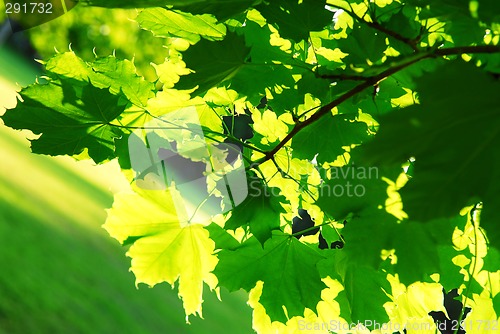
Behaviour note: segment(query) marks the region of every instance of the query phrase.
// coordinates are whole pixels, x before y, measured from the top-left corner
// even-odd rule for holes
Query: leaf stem
[[[294,237],[298,235],[303,235],[305,233],[321,227],[323,226],[332,224],[334,222],[326,222],[324,223],[310,227],[295,233],[294,233],[289,236],[294,236]]]

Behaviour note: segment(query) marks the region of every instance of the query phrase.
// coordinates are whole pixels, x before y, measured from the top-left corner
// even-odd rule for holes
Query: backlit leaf
[[[82,88],[72,86],[70,82],[65,80],[60,80],[41,85],[37,84],[28,87],[19,92],[23,102],[18,104],[16,108],[7,111],[2,118],[6,125],[16,129],[28,129],[41,136],[37,139],[33,140],[31,146],[33,153],[52,155],[77,155],[87,149],[90,157],[98,164],[114,157],[114,140],[122,136],[122,131],[117,127],[109,124],[124,112],[126,100],[116,95],[111,94],[107,89],[100,89],[88,84]]]
[[[152,9],[147,9],[141,12],[136,19],[142,28],[152,31],[156,36],[167,37],[180,37],[188,40],[193,44],[199,41],[201,37],[210,40],[219,40],[223,39],[226,33],[226,28],[224,24],[218,23],[216,19],[212,16],[207,14],[199,15],[194,15],[187,13],[179,12],[162,8],[156,8]]]
[[[203,283],[214,289],[217,281],[211,272],[217,263],[217,259],[213,254],[216,245],[209,237],[209,233],[202,225],[196,224],[181,227],[170,193],[161,190],[153,191],[149,190],[133,193],[123,193],[116,195],[114,204],[108,213],[108,218],[104,227],[110,235],[122,243],[130,238],[135,239],[127,254],[132,260],[131,271],[136,275],[136,284],[143,283],[153,286],[164,281],[172,285],[178,281],[179,295],[182,299],[186,315],[197,314],[201,316],[202,312],[202,301]]]

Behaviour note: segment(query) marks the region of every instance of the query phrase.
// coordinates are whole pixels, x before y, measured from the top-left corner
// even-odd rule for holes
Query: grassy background
[[[218,301],[214,293],[205,292],[204,319],[190,317],[191,325],[186,325],[184,313],[176,292],[168,285],[162,284],[152,289],[142,286],[135,288],[133,274],[129,272],[129,259],[124,256],[126,250],[108,236],[101,227],[105,219],[105,210],[112,205],[112,193],[125,187],[116,164],[93,166],[89,163],[76,162],[69,158],[40,156],[30,153],[29,143],[25,138],[28,134],[15,131],[0,124],[0,334],[65,333],[167,333],[240,334],[251,333],[251,310],[245,303],[247,296],[244,292],[230,294],[222,290],[222,302]],[[15,105],[15,81],[25,85],[35,80],[36,71],[33,66],[0,46],[0,115],[4,108]]]

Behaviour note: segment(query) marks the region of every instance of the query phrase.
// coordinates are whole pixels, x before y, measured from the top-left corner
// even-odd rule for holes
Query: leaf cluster
[[[442,311],[429,301],[420,309],[403,310],[414,288],[433,298],[458,287],[464,303],[473,309],[457,316],[472,319],[481,311],[480,296],[488,295],[498,318],[498,291],[488,280],[498,279],[500,239],[496,209],[500,206],[499,131],[500,18],[495,0],[470,1],[351,1],[337,0],[251,1],[247,0],[139,1],[128,2],[87,0],[93,6],[142,8],[136,22],[165,42],[170,52],[164,63],[154,65],[158,79],[152,83],[137,75],[133,63],[110,56],[85,63],[72,52],[58,54],[44,64],[47,72],[43,81],[20,91],[21,102],[2,117],[7,126],[40,134],[31,144],[34,153],[91,157],[97,164],[117,158],[132,185],[132,194],[118,195],[104,228],[122,243],[131,244],[129,254],[137,281],[151,285],[164,281],[173,285],[177,279],[187,315],[201,313],[201,289],[204,282],[211,288],[244,289],[259,297],[251,301],[256,313],[261,305],[272,328],[274,320],[289,327],[308,316],[347,322],[399,322],[405,327],[415,318],[430,321],[429,311]],[[138,173],[131,162],[130,137],[152,147],[160,143],[189,162],[209,166],[224,160],[234,168],[241,165],[247,180],[248,197],[236,204],[230,191],[217,193],[216,198],[232,197],[220,209],[221,214],[208,217],[205,221],[183,220],[173,200],[183,190],[160,182],[157,174]],[[211,178],[201,169],[203,194],[208,193],[206,203],[213,203],[214,189],[228,179]],[[214,150],[218,162],[209,162],[202,150],[193,149],[201,142],[209,146],[231,144],[226,155]],[[202,134],[189,116],[176,116],[176,124],[161,121],[186,107],[196,111]],[[158,132],[144,139],[135,139],[134,130],[164,130],[172,126],[179,132]],[[159,156],[146,171],[152,171],[167,158]],[[155,120],[158,128],[147,128]]]

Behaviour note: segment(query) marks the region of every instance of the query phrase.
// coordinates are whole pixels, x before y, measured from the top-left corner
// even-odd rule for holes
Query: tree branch
[[[437,56],[459,55],[462,54],[477,54],[500,53],[500,45],[481,45],[477,46],[469,46],[453,47],[438,49],[435,50],[433,54]]]
[[[364,81],[368,79],[370,77],[361,75],[340,74],[318,74],[317,76],[318,78],[336,80],[345,80],[360,81]]]
[[[299,132],[306,127],[317,121],[325,115],[331,112],[331,110],[347,100],[368,88],[375,85],[379,82],[407,67],[424,59],[442,56],[457,55],[468,53],[500,53],[500,45],[483,45],[479,46],[474,46],[454,47],[430,50],[412,55],[405,61],[394,66],[372,77],[368,77],[365,81],[319,109],[316,113],[306,120],[297,122],[292,130],[287,136],[270,151],[269,151],[261,158],[255,161],[251,166],[257,166],[269,160]]]

